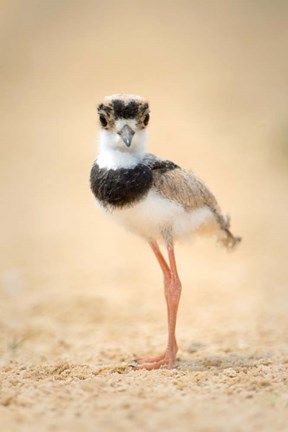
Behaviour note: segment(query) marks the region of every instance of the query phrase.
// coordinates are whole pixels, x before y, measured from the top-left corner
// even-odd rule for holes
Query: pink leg
[[[167,352],[168,358],[168,368],[172,368],[175,360],[178,349],[176,338],[176,325],[178,308],[181,295],[182,286],[178,274],[175,257],[173,243],[169,242],[167,246],[171,273],[171,278],[167,288],[167,299],[168,313],[169,321],[168,319],[169,327]]]
[[[167,244],[168,253],[170,268],[162,254],[157,243],[150,241],[150,245],[158,261],[163,273],[164,279],[165,297],[167,306],[168,318],[168,342],[166,351],[162,354],[154,357],[137,357],[138,366],[134,369],[157,369],[166,364],[171,369],[175,360],[178,348],[177,345],[175,333],[177,313],[181,292],[181,284],[178,276],[174,252],[173,242]]]

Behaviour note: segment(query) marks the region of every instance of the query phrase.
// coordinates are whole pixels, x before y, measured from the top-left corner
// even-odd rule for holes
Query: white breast
[[[214,219],[212,211],[207,206],[188,212],[178,203],[162,197],[159,192],[152,190],[148,194],[143,200],[130,207],[121,209],[113,210],[111,214],[114,219],[129,230],[143,237],[150,239],[158,239],[162,237],[163,230],[170,229],[174,238],[181,237],[194,232],[210,219]]]

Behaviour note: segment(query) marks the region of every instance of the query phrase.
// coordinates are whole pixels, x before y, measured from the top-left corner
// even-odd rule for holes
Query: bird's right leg
[[[171,339],[168,343],[168,346],[165,352],[157,356],[151,357],[138,356],[136,359],[138,366],[136,369],[156,369],[160,367],[165,364],[170,364],[171,362],[170,356],[167,355],[169,350],[173,352],[173,356],[175,357],[178,349],[175,339],[171,344]],[[170,268],[162,254],[158,245],[156,241],[150,241],[149,243],[157,259],[162,271],[164,280],[165,297],[166,301],[168,316],[168,323],[169,329],[171,325],[170,318],[169,289],[171,285],[172,281],[172,273]]]

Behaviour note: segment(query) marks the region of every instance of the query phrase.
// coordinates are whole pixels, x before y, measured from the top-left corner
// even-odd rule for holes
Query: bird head
[[[103,98],[103,102],[98,105],[98,111],[100,126],[100,145],[107,149],[118,150],[124,152],[136,153],[144,151],[146,136],[146,128],[149,122],[150,117],[149,112],[150,112],[148,102],[139,96],[123,94],[117,94]]]

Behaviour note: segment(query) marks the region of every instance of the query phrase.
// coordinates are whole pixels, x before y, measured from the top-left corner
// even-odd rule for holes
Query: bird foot
[[[168,366],[168,369],[171,369],[176,359],[176,351],[175,353],[171,351],[167,351],[157,356],[151,357],[140,356],[136,356],[135,360],[136,364],[133,368],[135,370],[139,370],[143,369],[150,370],[158,369],[165,365]]]

